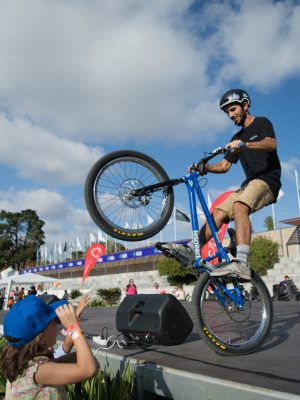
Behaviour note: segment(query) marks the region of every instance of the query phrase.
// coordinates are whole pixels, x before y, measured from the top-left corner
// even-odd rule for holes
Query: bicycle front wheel
[[[216,353],[224,355],[239,355],[252,353],[258,349],[265,341],[271,328],[273,312],[272,307],[272,302],[267,288],[261,278],[251,270],[251,281],[242,284],[236,279],[233,281],[226,277],[226,288],[234,294],[238,284],[243,300],[244,305],[241,309],[235,303],[226,293],[226,291],[221,292],[218,286],[218,278],[212,278],[208,272],[202,273],[194,288],[192,299],[194,323],[199,332],[208,346],[213,349]],[[223,278],[222,285],[225,282]]]
[[[172,187],[163,187],[150,193],[136,197],[132,196],[132,191],[157,183],[169,180],[167,173],[154,159],[142,153],[129,150],[123,150],[110,153],[99,160],[91,169],[87,177],[85,185],[85,201],[89,214],[98,227],[114,238],[127,241],[139,241],[150,238],[162,230],[170,218],[174,207],[174,193]]]

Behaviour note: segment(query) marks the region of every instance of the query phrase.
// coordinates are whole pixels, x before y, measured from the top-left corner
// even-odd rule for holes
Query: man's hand
[[[235,140],[231,142],[227,144],[226,144],[225,148],[229,151],[233,153],[236,153],[242,151],[245,147],[245,142],[244,142],[240,140]]]
[[[207,174],[206,165],[204,162],[199,162],[196,167],[196,169],[201,177],[202,176],[203,176]]]
[[[202,176],[207,174],[206,168],[206,164],[202,162],[200,162],[196,164],[192,164],[188,169],[189,172],[197,172]]]

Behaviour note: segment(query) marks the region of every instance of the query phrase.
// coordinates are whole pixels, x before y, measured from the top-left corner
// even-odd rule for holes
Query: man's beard
[[[235,123],[235,125],[240,126],[244,126],[244,123],[247,116],[246,112],[243,111],[240,117]]]

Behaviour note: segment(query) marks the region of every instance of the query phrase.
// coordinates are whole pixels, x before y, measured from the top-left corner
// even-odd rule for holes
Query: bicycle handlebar
[[[227,147],[219,147],[212,151],[207,156],[202,158],[198,161],[197,165],[201,164],[205,164],[210,160],[216,156],[223,153],[223,154],[230,153],[231,151],[231,147],[229,146]],[[239,145],[239,149],[244,149],[245,147],[245,142],[241,141]]]
[[[223,153],[224,154],[230,151],[230,149],[221,147],[219,147],[209,153],[207,156],[200,159],[197,164],[203,163],[205,164],[210,160],[218,155]]]

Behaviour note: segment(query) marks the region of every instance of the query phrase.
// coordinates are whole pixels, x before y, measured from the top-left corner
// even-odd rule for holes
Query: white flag
[[[96,236],[92,233],[90,231],[90,246],[92,243],[96,243],[97,241],[97,240]]]
[[[207,204],[209,211],[212,205],[212,201],[210,197],[209,193],[207,193]]]
[[[197,208],[197,213],[198,217],[204,220],[206,219],[206,217],[203,211],[198,207]]]
[[[285,193],[280,189],[279,192],[277,199],[277,200],[281,198]]]
[[[77,235],[76,244],[76,249],[82,251],[82,247],[79,239]]]
[[[60,240],[58,247],[58,251],[59,255],[62,255],[62,243]]]
[[[105,239],[102,234],[102,233],[98,228],[98,243],[105,243]]]

